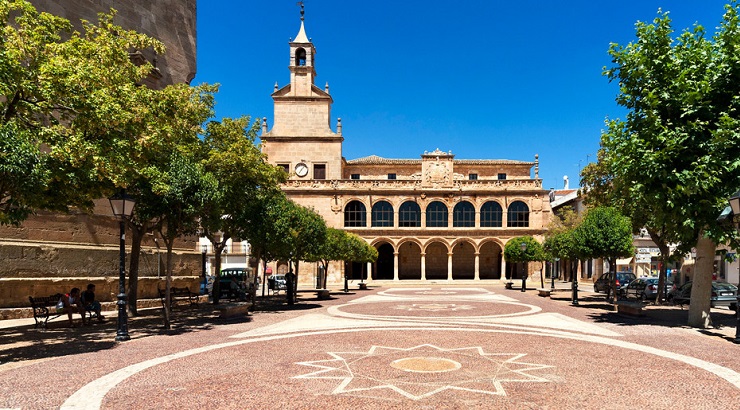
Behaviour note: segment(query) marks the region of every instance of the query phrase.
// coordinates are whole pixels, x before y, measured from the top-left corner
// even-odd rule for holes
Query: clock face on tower
[[[298,163],[295,167],[295,172],[297,176],[302,177],[306,176],[308,172],[308,166],[304,163]]]

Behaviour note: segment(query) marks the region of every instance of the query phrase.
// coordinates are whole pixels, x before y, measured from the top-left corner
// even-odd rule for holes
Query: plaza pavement
[[[541,298],[536,291],[505,290],[503,286],[393,286],[333,295],[332,300],[315,300],[309,295],[290,308],[279,297],[260,300],[256,311],[248,316],[220,320],[211,306],[175,309],[173,330],[162,331],[158,310],[148,311],[130,321],[131,342],[115,343],[115,320],[80,328],[65,328],[65,320],[52,323],[49,330],[37,330],[21,322],[0,324],[0,409],[433,409],[619,409],[630,408],[677,409],[740,409],[740,345],[733,344],[734,318],[729,310],[713,309],[712,316],[718,328],[705,331],[685,327],[687,311],[676,306],[649,306],[644,317],[625,316],[612,311],[600,295],[582,291],[581,306],[575,307],[561,294],[559,299]]]

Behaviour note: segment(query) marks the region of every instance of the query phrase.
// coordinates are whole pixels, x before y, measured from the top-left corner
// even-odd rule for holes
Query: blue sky
[[[328,81],[334,102],[332,110],[332,129],[338,116],[342,118],[344,140],[343,153],[348,160],[373,155],[391,158],[418,158],[426,150],[451,150],[457,159],[508,159],[532,161],[538,153],[543,188],[562,188],[564,174],[569,176],[572,188],[577,184],[579,169],[595,159],[605,118],[624,117],[624,111],[613,102],[619,89],[601,74],[603,66],[611,64],[607,51],[611,42],[625,44],[635,39],[634,22],[653,20],[659,7],[670,12],[676,34],[698,22],[711,34],[722,19],[724,0],[628,0],[609,2],[589,0],[508,2],[475,0],[444,1],[380,0],[369,2],[329,0],[305,0],[305,27],[316,48],[316,84],[323,88]],[[271,95],[275,82],[281,87],[288,83],[289,39],[295,37],[300,27],[300,9],[295,0],[198,1],[198,69],[193,85],[205,82],[222,84],[216,99],[217,117],[267,117],[270,125],[274,116]]]

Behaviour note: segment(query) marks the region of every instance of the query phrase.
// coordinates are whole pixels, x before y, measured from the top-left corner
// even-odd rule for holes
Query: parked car
[[[594,292],[606,292],[607,288],[611,286],[612,280],[612,273],[610,272],[605,273],[594,282]],[[620,289],[628,284],[637,278],[632,272],[616,272],[617,288],[620,293]]]
[[[711,303],[711,307],[726,306],[733,310],[737,310],[737,296],[738,288],[734,285],[724,282],[712,281]],[[682,286],[676,289],[674,293],[671,296],[671,301],[675,304],[681,305],[690,304],[692,281],[688,281]]]
[[[286,289],[286,279],[284,275],[279,275],[275,274],[277,275],[272,275],[268,277],[267,282],[268,280],[268,288],[271,290],[277,290],[277,291]]]
[[[231,296],[231,278],[236,278],[237,283],[241,289],[247,290],[253,286],[254,277],[251,268],[243,268],[239,267],[237,268],[230,268],[222,269],[219,279],[219,285],[221,293],[221,297]]]
[[[632,298],[639,299],[643,301],[656,298],[658,292],[659,278],[649,277],[642,277],[634,280],[622,288],[622,293],[627,299]],[[666,281],[663,294],[666,298],[673,286],[673,282]]]

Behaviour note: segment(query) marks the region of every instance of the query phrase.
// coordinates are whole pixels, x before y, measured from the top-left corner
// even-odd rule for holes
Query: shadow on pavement
[[[17,364],[24,361],[33,361],[103,350],[116,347],[117,319],[114,315],[102,323],[94,319],[90,325],[70,328],[67,319],[50,322],[47,329],[34,328],[32,324],[14,327],[0,328],[0,371],[7,365]],[[163,312],[161,308],[139,309],[139,316],[128,318],[128,328],[131,339],[136,339],[158,335],[176,335],[214,328],[219,325],[250,322],[253,317],[246,315],[239,315],[221,319],[219,308],[234,304],[226,303],[215,306],[209,302],[196,307],[176,306],[171,313],[171,329],[165,331],[163,323]],[[262,298],[258,297],[254,311],[276,313],[288,311],[320,308],[321,304],[299,303],[291,306],[286,303],[285,296],[268,297]],[[74,317],[76,325],[80,323],[79,315]]]

